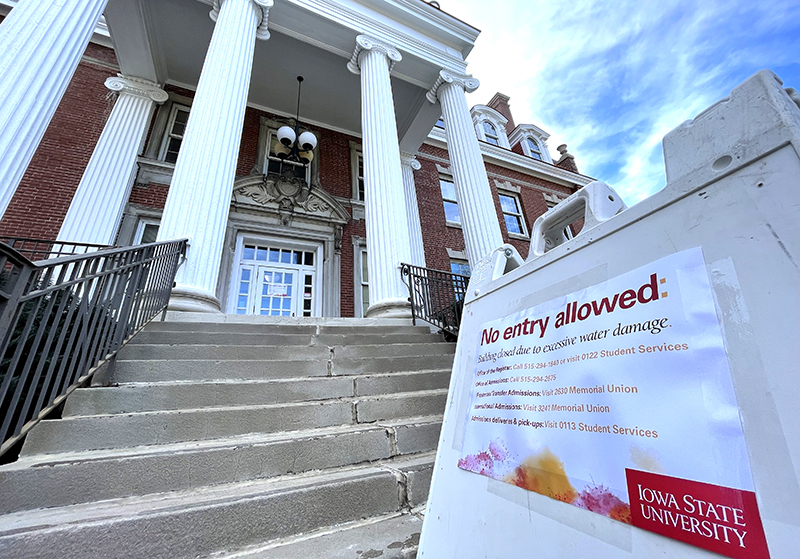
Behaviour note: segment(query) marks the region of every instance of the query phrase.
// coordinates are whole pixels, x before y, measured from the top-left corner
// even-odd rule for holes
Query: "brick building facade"
[[[243,275],[262,275],[273,251],[278,259],[292,255],[278,267],[284,275],[304,253],[311,264],[296,272],[314,285],[312,294],[306,286],[304,300],[292,304],[290,315],[360,316],[368,309],[369,287],[365,272],[368,231],[363,186],[362,136],[319,124],[305,124],[301,111],[299,127],[310,130],[319,141],[306,177],[311,189],[280,196],[273,193],[289,183],[266,184],[266,173],[279,163],[274,156],[275,129],[296,123],[284,110],[275,112],[250,101],[244,111],[229,220],[227,225],[215,295],[223,312],[270,313],[275,311],[253,303],[259,296]],[[123,73],[114,48],[90,42],[23,177],[0,222],[0,236],[71,240],[59,236],[67,212],[119,94],[104,87],[104,81]],[[530,231],[537,217],[592,179],[579,174],[573,158],[561,145],[561,158],[553,162],[546,143],[548,134],[534,125],[514,125],[507,97],[499,93],[486,105],[475,106],[470,112],[491,194],[494,212],[503,242],[513,244],[522,255],[528,254]],[[115,244],[126,245],[154,240],[167,199],[179,147],[197,90],[190,85],[167,82],[162,89],[169,98],[154,109],[149,117],[145,139],[139,147],[134,173],[122,214],[115,227]],[[458,178],[454,179],[444,122],[440,119],[416,150],[413,177],[426,267],[468,273],[470,259],[461,222]],[[274,288],[298,292],[303,291],[303,283],[292,277],[292,283]],[[306,96],[304,104],[313,105],[321,100]],[[398,123],[404,118],[398,107]],[[248,299],[240,294],[249,288]]]

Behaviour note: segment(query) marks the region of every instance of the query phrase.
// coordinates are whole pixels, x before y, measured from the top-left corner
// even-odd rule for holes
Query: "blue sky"
[[[567,143],[582,172],[602,180],[615,187],[630,205],[663,188],[665,181],[661,137],[728,94],[733,87],[763,67],[770,69],[783,79],[785,86],[800,89],[800,0],[774,0],[767,2],[688,0],[638,0],[546,2],[535,0],[441,0],[442,9],[483,30],[469,59],[469,71],[481,81],[481,87],[468,97],[470,104],[485,104],[497,90],[509,96],[515,122],[538,124],[552,135],[548,142],[552,155],[560,143]]]

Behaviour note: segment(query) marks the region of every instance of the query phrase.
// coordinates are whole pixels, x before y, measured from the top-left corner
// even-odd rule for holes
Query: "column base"
[[[405,299],[394,299],[392,300],[386,300],[369,306],[365,314],[365,318],[411,318],[412,316],[410,303]]]
[[[199,290],[180,285],[172,290],[167,310],[174,311],[193,312],[216,313],[221,313],[221,305],[217,298]]]

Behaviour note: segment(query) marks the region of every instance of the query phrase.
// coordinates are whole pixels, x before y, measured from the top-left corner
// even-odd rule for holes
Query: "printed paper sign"
[[[267,287],[267,291],[266,296],[287,296],[288,292],[288,285],[280,284],[269,284]]]
[[[591,287],[480,326],[475,372],[460,468],[485,475],[609,517],[731,557],[768,558],[767,546],[758,512],[744,438],[709,280],[699,247],[671,255],[649,265]]]

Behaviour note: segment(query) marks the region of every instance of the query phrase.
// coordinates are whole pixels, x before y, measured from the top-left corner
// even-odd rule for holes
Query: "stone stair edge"
[[[413,391],[398,392],[390,394],[381,394],[337,397],[317,400],[307,400],[295,402],[287,402],[271,404],[252,404],[236,406],[213,406],[197,408],[155,410],[114,413],[108,413],[85,415],[74,415],[62,417],[56,421],[70,421],[81,418],[97,418],[123,415],[127,416],[142,415],[177,415],[195,412],[236,411],[270,409],[295,408],[306,406],[317,406],[340,402],[347,403],[357,403],[361,401],[392,400],[405,399],[415,396],[423,396],[447,393],[447,387],[442,388]],[[343,378],[341,377],[320,377],[324,378]]]
[[[442,423],[443,415],[418,416],[368,423],[327,426],[297,430],[266,433],[256,433],[212,439],[106,449],[26,455],[13,462],[0,466],[0,472],[29,468],[47,467],[93,460],[112,460],[134,458],[184,452],[199,452],[211,449],[221,449],[260,445],[297,440],[311,440],[348,433],[356,433]]]
[[[289,474],[268,478],[228,483],[185,490],[134,496],[41,509],[32,509],[0,515],[0,540],[8,534],[17,534],[25,530],[25,519],[29,530],[61,530],[64,522],[51,520],[67,516],[67,525],[72,525],[124,517],[128,511],[140,517],[165,511],[175,510],[178,505],[187,509],[247,499],[269,491],[280,493],[316,484],[342,480],[357,480],[376,475],[391,475],[415,468],[426,461],[432,465],[435,460],[435,450],[418,455],[408,456],[402,455],[367,463],[342,466],[324,470],[315,470]],[[44,517],[41,524],[33,524],[37,516]],[[407,463],[410,468],[403,468]]]

